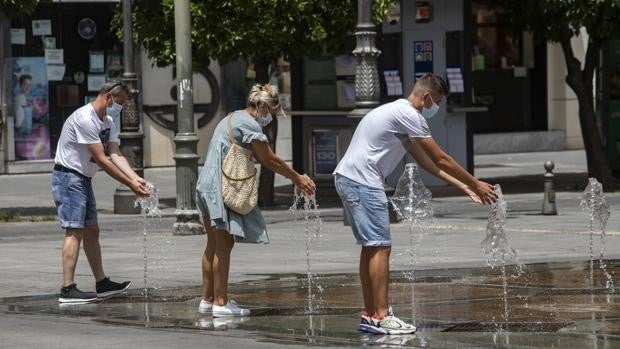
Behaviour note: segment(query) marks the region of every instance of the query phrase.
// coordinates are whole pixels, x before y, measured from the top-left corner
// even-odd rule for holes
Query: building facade
[[[420,74],[431,72],[445,76],[449,83],[451,95],[441,106],[440,113],[429,122],[436,140],[463,165],[472,170],[474,153],[570,149],[583,149],[577,113],[576,98],[564,81],[566,73],[562,52],[558,45],[550,44],[535,45],[529,33],[515,33],[501,9],[492,9],[487,0],[429,0],[425,1],[403,1],[391,9],[387,19],[378,29],[377,46],[382,53],[378,61],[382,103],[406,96]],[[34,14],[10,20],[0,20],[1,113],[4,121],[0,146],[0,173],[51,172],[56,143],[63,123],[73,110],[95,97],[97,88],[107,79],[120,77],[123,71],[123,45],[110,31],[110,23],[119,1],[66,1],[41,4]],[[290,116],[279,120],[277,152],[298,170],[318,178],[330,179],[333,169],[344,152],[357,121],[347,116],[354,106],[354,82],[355,60],[350,54],[335,57],[305,58],[274,62],[271,69],[272,80],[286,95],[283,101]],[[176,101],[174,68],[157,68],[140,49],[136,48],[136,63],[142,107],[140,128],[144,135],[144,167],[173,166]],[[220,66],[215,62],[194,74],[194,96],[196,129],[199,137],[198,150],[202,163],[214,125],[229,111],[243,106],[245,94],[253,78],[251,69],[243,61]],[[579,59],[584,56],[587,33],[573,39],[573,47]]]

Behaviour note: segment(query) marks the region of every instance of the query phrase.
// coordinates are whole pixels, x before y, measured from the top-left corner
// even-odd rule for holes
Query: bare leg
[[[216,243],[214,230],[210,226],[209,220],[205,219],[204,224],[207,235],[207,244],[204,252],[202,258],[202,268],[203,290],[202,299],[213,303],[214,295],[214,282],[213,278],[214,276],[213,263],[215,252],[215,243]]]
[[[222,306],[228,302],[227,290],[230,262],[230,255],[234,242],[234,236],[225,231],[221,230],[214,230],[215,242],[215,252],[213,260],[214,300],[214,304]]]
[[[391,246],[382,246],[378,247],[369,247],[369,268],[368,272],[370,280],[375,311],[374,315],[379,318],[387,316],[388,306],[389,269],[389,259],[391,250]]]
[[[63,275],[63,286],[68,286],[74,283],[75,270],[79,254],[79,249],[83,236],[83,231],[80,229],[66,229],[65,236],[63,243],[62,253]]]
[[[105,278],[105,274],[103,270],[102,263],[101,250],[99,242],[99,226],[89,226],[85,227],[83,241],[83,248],[96,281],[97,283]]]
[[[360,278],[363,294],[365,309],[368,314],[373,315],[375,311],[372,286],[371,285],[369,272],[370,254],[370,247],[362,247],[360,254],[360,261],[359,268]]]

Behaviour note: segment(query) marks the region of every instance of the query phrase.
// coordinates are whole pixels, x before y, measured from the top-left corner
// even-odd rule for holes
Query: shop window
[[[524,66],[533,67],[533,53],[531,40],[531,36],[520,32],[516,32],[511,25],[506,14],[501,8],[490,6],[490,1],[479,0],[477,1],[472,1],[473,44],[472,53],[472,70],[501,69]]]

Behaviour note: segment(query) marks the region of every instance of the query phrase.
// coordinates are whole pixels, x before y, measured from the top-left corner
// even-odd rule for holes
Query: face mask
[[[107,114],[114,118],[119,116],[122,110],[122,105],[121,105],[113,101],[113,103],[111,107],[107,107]]]
[[[427,119],[429,119],[433,117],[438,111],[439,110],[439,106],[433,101],[429,93],[429,98],[431,99],[432,105],[430,108],[428,108],[424,106],[421,112],[422,116]]]
[[[271,115],[269,114],[268,114],[264,116],[260,116],[257,121],[261,127],[266,127],[273,119]]]

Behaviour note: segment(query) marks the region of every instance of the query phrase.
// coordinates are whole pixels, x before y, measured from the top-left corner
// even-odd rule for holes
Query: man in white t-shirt
[[[334,171],[336,189],[343,203],[344,210],[358,244],[362,245],[360,260],[360,276],[365,306],[359,327],[360,331],[378,334],[406,334],[415,332],[416,328],[395,316],[388,305],[389,263],[391,244],[387,198],[383,185],[385,177],[392,173],[398,164],[408,152],[413,156],[421,167],[439,178],[462,189],[476,203],[492,203],[497,199],[491,184],[480,181],[471,175],[439,147],[432,137],[426,119],[432,117],[439,109],[438,103],[447,95],[446,85],[441,77],[428,73],[418,79],[410,95],[406,98],[382,105],[369,112],[360,122],[345,154]]]
[[[96,206],[91,180],[100,167],[111,176],[123,184],[127,185],[136,195],[144,197],[150,195],[145,180],[134,171],[120,151],[118,134],[112,118],[119,116],[123,106],[129,95],[129,90],[121,81],[111,81],[104,84],[95,100],[76,110],[68,117],[63,126],[56,150],[54,171],[52,175],[52,192],[57,209],[61,228],[66,229],[62,252],[63,280],[59,299],[60,303],[84,303],[110,297],[124,292],[130,287],[130,282],[117,283],[110,280],[103,271],[99,235]],[[75,269],[81,242],[96,282],[96,292],[83,292],[77,288],[74,282]]]

